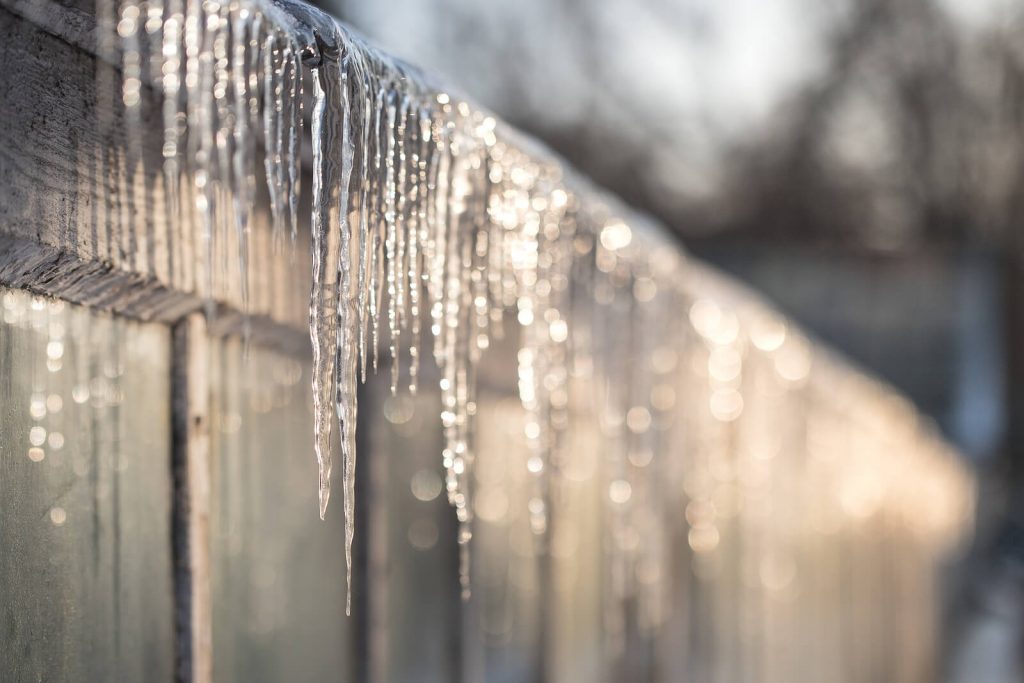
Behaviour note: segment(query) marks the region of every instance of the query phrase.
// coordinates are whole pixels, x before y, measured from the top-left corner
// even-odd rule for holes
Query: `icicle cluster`
[[[174,0],[125,1],[99,0],[96,7],[100,54],[119,55],[122,77],[117,98],[123,110],[127,133],[125,182],[131,192],[139,167],[150,159],[144,152],[158,142],[163,206],[135,207],[139,215],[124,224],[117,246],[109,235],[107,245],[92,244],[95,255],[207,299],[210,314],[214,313],[214,299],[226,299],[247,315],[253,307],[252,284],[262,287],[257,313],[281,309],[269,287],[252,275],[254,246],[257,267],[271,261],[267,244],[279,249],[287,233],[294,243],[299,232],[305,88],[309,71],[303,64],[311,39],[294,29],[294,21],[277,6],[234,1]],[[254,206],[267,192],[272,238],[253,243]],[[113,120],[105,107],[98,108],[108,129]],[[107,86],[98,84],[102,97]]]
[[[742,413],[754,414],[770,399],[758,398],[745,379],[754,354],[763,352],[775,371],[772,386],[806,382],[812,366],[808,342],[760,306],[723,308],[715,285],[651,224],[571,175],[556,158],[500,126],[494,118],[429,82],[421,73],[380,53],[325,15],[290,1],[124,0],[117,25],[123,56],[123,101],[132,122],[146,81],[162,96],[164,179],[172,213],[187,196],[194,203],[205,293],[214,291],[218,244],[235,243],[238,271],[246,275],[253,204],[266,186],[276,242],[299,233],[304,104],[309,99],[312,190],[309,206],[312,266],[309,325],[313,359],[313,403],[321,517],[329,501],[335,439],[340,442],[349,584],[353,533],[357,383],[379,367],[384,346],[392,391],[416,392],[427,348],[439,370],[447,496],[458,515],[462,589],[469,590],[468,550],[474,506],[471,485],[475,454],[476,366],[493,338],[505,334],[505,312],[514,312],[519,333],[518,391],[526,417],[529,526],[540,544],[548,537],[551,505],[557,505],[569,429],[586,415],[596,416],[605,438],[611,592],[625,599],[640,585],[645,623],[657,623],[665,606],[664,583],[641,577],[668,576],[669,535],[682,508],[691,524],[689,543],[696,554],[716,547],[722,534],[714,518],[715,481],[735,481],[733,424]],[[960,511],[962,485],[941,454],[930,456],[946,510]],[[586,411],[571,402],[572,376],[591,378]],[[743,438],[766,438],[774,429],[768,421]],[[697,419],[706,427],[675,431]],[[622,632],[612,614],[608,633]],[[248,282],[241,282],[242,302],[248,302]],[[947,531],[961,518],[952,512]]]

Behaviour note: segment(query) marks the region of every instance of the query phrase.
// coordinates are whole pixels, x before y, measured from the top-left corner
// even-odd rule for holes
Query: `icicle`
[[[503,213],[503,183],[505,179],[504,168],[499,158],[505,147],[497,143],[488,146],[488,180],[489,186],[487,206],[488,222],[490,228],[487,276],[488,296],[492,304],[490,309],[491,325],[491,334],[496,338],[503,337],[503,323],[504,303],[502,293],[502,277],[505,259],[505,251]]]
[[[282,35],[275,45],[274,63],[273,92],[274,155],[274,174],[268,181],[272,180],[277,197],[276,202],[279,214],[274,220],[280,222],[280,227],[274,227],[282,235],[285,231],[285,227],[290,219],[289,201],[290,191],[287,185],[287,180],[290,176],[291,165],[286,161],[285,128],[291,121],[291,117],[285,118],[285,69],[291,58],[291,46]],[[295,249],[295,243],[290,241],[291,249]]]
[[[247,97],[247,114],[239,112],[239,118],[246,118],[245,127],[250,138],[254,138],[261,127],[260,94],[262,56],[261,51],[263,40],[265,18],[258,10],[253,17],[249,29],[244,58],[244,72],[247,82],[245,86]],[[255,143],[251,141],[246,143],[250,148],[246,153],[244,185],[245,201],[251,206],[256,201],[257,181],[257,167]],[[242,235],[245,239],[245,252],[248,253],[249,233]],[[246,332],[250,325],[246,320]],[[251,230],[251,223],[247,223],[247,227]],[[248,274],[242,276],[248,279]]]
[[[374,248],[374,232],[371,227],[368,203],[370,199],[370,188],[369,165],[371,137],[371,88],[368,75],[363,71],[362,77],[358,82],[361,88],[359,95],[361,124],[359,192],[360,228],[360,254],[358,270],[359,314],[359,348],[361,379],[365,384],[367,363],[367,344],[370,297],[372,290],[370,282]],[[365,69],[365,65],[360,64],[361,70]]]
[[[427,233],[426,209],[429,196],[427,181],[427,170],[430,145],[430,118],[424,110],[416,112],[416,126],[414,130],[414,151],[412,161],[415,172],[414,193],[414,220],[410,228],[409,257],[409,269],[408,273],[411,328],[409,380],[409,392],[415,396],[418,388],[418,379],[421,349],[421,326],[420,297],[423,290],[420,245],[426,243]]]
[[[319,69],[326,72],[332,88],[324,93],[331,108],[331,117],[336,123],[340,118],[341,132],[341,161],[338,196],[340,212],[340,247],[337,268],[338,295],[337,299],[338,337],[336,356],[336,411],[341,431],[345,520],[345,542],[347,589],[346,614],[351,613],[352,545],[354,535],[356,451],[355,447],[357,382],[356,371],[357,349],[356,345],[358,320],[356,305],[357,294],[352,291],[351,267],[352,263],[352,227],[349,220],[349,193],[354,153],[350,122],[350,109],[348,73],[347,65],[336,74],[338,63],[331,61]]]
[[[214,145],[212,127],[213,67],[212,52],[206,44],[213,38],[205,29],[206,17],[201,0],[189,0],[185,28],[187,113],[189,125],[188,146],[188,165],[193,177],[193,192],[195,199],[195,207],[199,215],[200,242],[203,246],[202,257],[203,293],[209,318],[214,315],[213,288],[214,276],[213,239],[215,202],[211,174]]]
[[[429,241],[430,261],[429,290],[431,302],[431,331],[434,337],[434,357],[439,366],[444,362],[445,347],[443,340],[443,325],[445,286],[445,266],[447,249],[449,183],[452,163],[451,152],[448,142],[449,130],[442,117],[435,135],[435,143],[438,149],[438,161],[434,177],[434,199],[431,203],[432,216],[431,227],[431,237]],[[446,113],[451,110],[445,96],[442,112]]]
[[[163,141],[162,150],[164,187],[170,230],[177,230],[181,224],[180,218],[179,177],[179,142],[185,113],[182,108],[180,94],[182,61],[180,49],[184,19],[182,0],[167,0],[167,17],[163,23],[162,42],[162,83],[163,98],[162,109]],[[168,244],[169,272],[174,273],[173,249]]]
[[[270,30],[268,35],[264,40],[262,55],[263,63],[263,131],[265,151],[264,157],[266,181],[268,187],[275,245],[283,241],[284,227],[284,212],[282,192],[283,167],[281,129],[282,51],[276,30]]]
[[[249,253],[250,211],[255,200],[254,193],[251,154],[252,149],[249,128],[248,57],[250,18],[250,11],[244,7],[236,10],[233,28],[232,59],[232,85],[234,96],[234,148],[232,188],[231,192],[234,200],[235,224],[237,247],[237,264],[243,310],[247,315],[250,307],[249,296]]]
[[[384,216],[386,227],[385,247],[386,251],[386,275],[388,302],[387,316],[390,335],[391,375],[391,392],[394,396],[397,391],[399,364],[398,348],[400,331],[398,320],[398,273],[400,269],[397,257],[398,229],[396,212],[397,192],[395,160],[397,131],[397,106],[395,100],[396,96],[392,91],[388,98],[385,110],[386,116],[385,148],[384,153],[385,169],[384,192]]]
[[[329,406],[334,396],[335,356],[337,342],[335,280],[339,258],[339,242],[335,228],[341,224],[341,208],[339,202],[341,163],[341,118],[335,114],[340,102],[337,79],[331,72],[330,61],[326,61],[315,71],[312,122],[313,178],[312,229],[312,269],[313,281],[310,300],[310,330],[313,353],[313,401],[316,456],[319,464],[319,498],[320,516],[324,518],[330,495],[330,483],[332,460],[332,418]],[[332,102],[332,97],[337,97],[339,102]]]
[[[459,526],[458,542],[465,547],[471,539],[472,505],[468,487],[473,458],[467,435],[469,397],[468,380],[472,361],[468,349],[468,265],[471,260],[471,243],[463,237],[469,232],[462,226],[472,217],[466,215],[471,191],[470,173],[472,158],[468,150],[463,148],[464,141],[460,130],[456,130],[450,146],[452,167],[449,199],[445,209],[445,224],[439,228],[444,237],[445,250],[442,263],[444,281],[441,340],[441,365],[445,374],[441,381],[445,445],[443,461],[447,471],[446,484],[450,503],[455,507]],[[464,550],[460,556],[460,581],[465,599],[469,594],[469,576],[468,553]]]
[[[293,96],[295,82],[299,73],[293,71],[295,61],[291,43],[285,43],[281,51],[281,63],[279,71],[280,84],[276,87],[280,92],[278,99],[276,116],[277,138],[276,142],[279,146],[280,163],[276,170],[277,174],[275,180],[281,193],[282,232],[287,232],[293,254],[297,236],[297,213],[293,222],[293,202],[292,179],[295,162],[293,155],[294,148],[292,143],[294,135],[291,129],[295,121],[294,110],[297,104]]]
[[[495,143],[493,129],[495,124],[494,119],[487,117],[481,121],[475,132],[483,146],[483,153],[479,155],[474,202],[475,225],[473,270],[471,274],[472,282],[472,303],[475,314],[475,337],[472,348],[475,359],[479,359],[480,353],[489,347],[490,341],[489,294],[487,269],[489,265],[491,228],[488,213],[490,182],[489,173],[490,149]]]
[[[302,159],[303,104],[303,83],[301,55],[294,51],[291,55],[290,66],[292,79],[290,97],[290,109],[291,115],[288,148],[288,155],[291,163],[288,165],[289,181],[288,206],[289,210],[291,243],[294,245],[297,239],[299,205],[301,193]]]
[[[408,98],[403,96],[397,115],[395,131],[395,193],[397,200],[394,205],[396,226],[394,252],[395,264],[394,303],[396,335],[392,339],[392,367],[391,386],[392,396],[397,394],[400,370],[401,338],[406,326],[407,313],[406,308],[408,281],[407,282],[406,244],[408,240],[409,221],[407,210],[409,190],[407,186],[408,174],[406,146],[407,122],[409,106]]]
[[[375,161],[375,177],[374,190],[371,194],[373,205],[371,216],[374,227],[374,241],[371,267],[370,302],[372,333],[373,371],[377,371],[378,366],[380,321],[385,280],[384,275],[384,260],[381,250],[385,247],[381,232],[386,232],[386,220],[382,213],[384,203],[382,198],[387,186],[381,179],[387,175],[382,171],[385,163],[382,147],[383,125],[386,121],[386,117],[382,116],[387,95],[383,88],[378,91],[374,115]]]
[[[232,222],[231,210],[234,204],[227,199],[233,185],[233,156],[230,150],[235,126],[233,104],[229,98],[231,86],[230,52],[228,42],[230,35],[230,10],[226,4],[221,4],[217,14],[211,17],[215,24],[208,23],[208,30],[213,31],[213,93],[216,122],[214,137],[216,162],[213,184],[216,197],[215,208],[215,222],[218,232],[214,246],[220,250],[218,268],[221,286],[227,288],[229,284],[228,274],[232,272],[230,254],[226,247]],[[243,312],[247,312],[247,290],[243,299]],[[236,257],[235,268],[241,265],[242,260]],[[240,283],[245,279],[238,273]]]

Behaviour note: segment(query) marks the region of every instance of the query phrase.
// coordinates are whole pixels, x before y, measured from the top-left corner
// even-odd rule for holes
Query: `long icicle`
[[[334,75],[338,63],[332,62],[328,66],[332,88],[327,94],[329,104],[342,123],[341,144],[342,155],[339,193],[340,217],[340,250],[337,268],[338,296],[337,300],[338,336],[336,355],[336,412],[339,422],[343,463],[346,575],[347,588],[346,613],[351,614],[352,546],[354,537],[356,448],[355,437],[357,414],[356,364],[358,355],[357,338],[358,313],[356,307],[357,293],[352,291],[352,227],[349,217],[349,194],[354,155],[354,148],[350,126],[350,105],[347,64]]]
[[[313,402],[316,457],[319,465],[319,515],[324,519],[330,495],[332,458],[332,415],[329,407],[334,396],[334,367],[337,338],[334,289],[339,250],[334,227],[340,225],[339,180],[342,165],[340,155],[342,121],[333,111],[332,97],[340,98],[335,77],[331,73],[330,61],[325,61],[315,70],[311,135],[313,155],[312,252],[312,286],[310,300],[310,332],[313,354]]]

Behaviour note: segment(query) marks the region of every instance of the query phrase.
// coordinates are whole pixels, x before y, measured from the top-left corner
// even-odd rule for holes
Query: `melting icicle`
[[[446,447],[443,455],[448,471],[447,481],[450,501],[455,507],[459,525],[458,543],[466,547],[471,539],[472,505],[468,487],[473,458],[468,436],[470,395],[469,378],[472,362],[469,346],[468,314],[469,308],[468,266],[471,261],[471,240],[466,239],[473,217],[468,211],[472,188],[473,151],[471,139],[462,132],[464,112],[460,103],[457,120],[458,124],[451,146],[452,165],[446,245],[442,336],[444,377],[442,381],[443,423],[445,430]],[[463,550],[460,556],[460,581],[465,599],[469,597],[469,577],[468,550]]]
[[[335,281],[339,259],[339,241],[334,226],[341,226],[340,192],[342,121],[332,115],[337,105],[331,102],[332,95],[340,100],[337,79],[330,73],[329,60],[315,71],[311,130],[313,157],[312,243],[312,269],[313,281],[310,299],[310,331],[313,354],[313,402],[316,457],[319,465],[319,497],[320,517],[324,519],[329,498],[332,457],[332,424],[330,407],[334,394],[335,363],[337,336]]]
[[[350,125],[350,108],[348,68],[341,69],[336,75],[337,62],[329,62],[321,71],[328,70],[328,80],[334,80],[331,90],[326,92],[333,118],[341,121],[341,148],[342,152],[339,195],[340,215],[340,246],[337,277],[338,285],[337,309],[339,338],[337,343],[336,370],[337,374],[336,411],[341,431],[345,520],[345,542],[347,587],[346,614],[351,613],[352,545],[354,535],[356,451],[355,447],[357,382],[357,293],[352,291],[352,226],[349,220],[349,193],[354,154],[354,147]]]
[[[389,94],[385,109],[386,116],[384,160],[385,165],[384,188],[384,218],[386,227],[385,246],[386,277],[388,301],[388,323],[390,335],[390,352],[392,361],[391,378],[391,391],[393,396],[397,390],[399,328],[397,306],[398,301],[397,284],[399,266],[397,257],[398,229],[396,212],[397,192],[395,160],[397,131],[395,93]]]

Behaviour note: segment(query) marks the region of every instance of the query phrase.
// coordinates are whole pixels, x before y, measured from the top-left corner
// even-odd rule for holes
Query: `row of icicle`
[[[228,230],[234,230],[239,272],[246,276],[252,211],[265,183],[276,241],[299,234],[304,145],[312,151],[311,230],[312,277],[309,323],[313,360],[313,404],[321,518],[328,504],[334,449],[333,420],[339,424],[349,587],[354,523],[356,384],[379,366],[379,349],[389,348],[391,391],[417,392],[427,336],[440,377],[447,496],[458,516],[462,587],[468,594],[477,362],[494,338],[504,334],[505,311],[513,311],[519,325],[518,392],[527,416],[528,468],[535,485],[528,503],[531,528],[541,538],[547,530],[551,480],[561,466],[561,437],[569,421],[567,393],[569,371],[585,359],[604,377],[609,420],[617,403],[634,433],[645,433],[653,412],[630,364],[658,349],[642,347],[639,326],[661,324],[680,348],[691,335],[671,321],[687,317],[682,301],[694,302],[693,280],[680,253],[645,221],[571,176],[553,156],[531,149],[481,110],[428,83],[421,74],[372,48],[327,17],[305,6],[255,1],[125,0],[117,9],[116,26],[122,58],[122,96],[130,125],[137,125],[145,87],[151,86],[161,97],[163,175],[171,213],[179,212],[180,177],[190,178],[195,205],[180,209],[196,214],[205,255],[201,290],[212,297],[215,241]],[[714,395],[719,418],[729,419],[737,398],[725,391]],[[630,307],[621,307],[612,291],[630,290]],[[242,277],[241,302],[248,307],[247,277]],[[671,458],[671,444],[661,444],[658,458]],[[632,460],[651,462],[642,452]],[[310,136],[302,133],[308,115]]]

